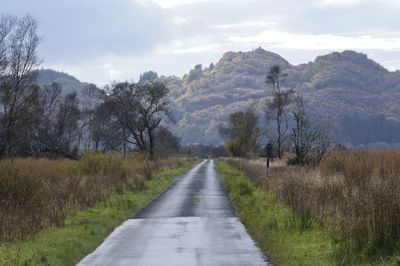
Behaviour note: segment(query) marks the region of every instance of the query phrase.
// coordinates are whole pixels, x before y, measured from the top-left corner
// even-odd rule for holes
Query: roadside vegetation
[[[146,164],[140,155],[129,156],[124,160],[121,155],[104,155],[97,153],[86,153],[80,161],[18,159],[14,161],[5,161],[1,162],[1,172],[0,200],[5,207],[0,210],[1,231],[0,258],[0,265],[73,265],[81,258],[93,250],[112,230],[163,192],[173,182],[173,177],[183,173],[193,164],[193,160],[181,158],[173,158],[150,162],[153,173],[152,178],[146,178]]]
[[[172,158],[156,161],[150,161],[147,166],[142,154],[130,155],[125,158],[119,154],[113,154],[105,155],[98,152],[86,152],[79,161],[24,158],[0,161],[0,200],[2,208],[0,210],[0,242],[8,242],[16,240],[22,240],[48,226],[55,225],[63,225],[66,217],[79,210],[94,206],[96,202],[109,198],[113,194],[120,193],[134,188],[149,177],[149,168],[156,172],[167,167],[177,167],[186,159]]]
[[[309,219],[308,223],[304,224],[300,216],[294,213],[291,208],[278,200],[275,194],[249,179],[243,172],[223,161],[217,161],[217,168],[218,172],[224,175],[224,183],[229,192],[229,195],[234,204],[240,218],[260,248],[268,257],[273,265],[330,265],[333,254],[333,247],[330,238],[329,232],[320,229],[318,224]]]
[[[284,265],[396,265],[400,262],[400,179],[400,151],[338,151],[326,154],[318,167],[289,166],[282,160],[273,162],[268,178],[264,176],[265,161],[261,160],[251,160],[235,158],[227,159],[229,164],[244,172],[233,170],[224,162],[219,162],[218,167],[221,173],[225,175],[225,183],[243,221],[260,246],[274,262]]]

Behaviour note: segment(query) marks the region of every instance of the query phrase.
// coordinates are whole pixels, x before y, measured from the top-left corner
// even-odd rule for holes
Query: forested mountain
[[[178,121],[173,130],[182,137],[183,143],[193,143],[216,144],[222,142],[218,133],[218,124],[225,120],[232,112],[245,109],[255,100],[260,100],[265,98],[269,94],[265,88],[265,78],[267,70],[274,64],[278,64],[288,69],[291,65],[284,59],[276,54],[265,51],[260,48],[250,52],[229,52],[223,55],[222,59],[216,63],[204,68],[200,65],[197,65],[180,79],[176,78],[159,78],[166,81],[175,97],[178,108]]]
[[[217,63],[207,66],[197,65],[181,78],[173,76],[169,77],[160,76],[153,72],[141,76],[142,82],[152,79],[161,80],[168,85],[175,115],[176,123],[169,123],[168,127],[182,138],[182,144],[196,143],[211,144],[217,144],[222,142],[218,133],[218,125],[227,119],[230,113],[244,109],[254,102],[258,101],[258,111],[263,112],[265,99],[272,93],[266,88],[265,79],[269,67],[278,63],[288,75],[285,86],[305,95],[309,102],[312,115],[320,116],[329,121],[338,139],[344,142],[354,142],[354,134],[350,134],[349,121],[356,121],[369,126],[363,131],[365,135],[363,143],[359,140],[356,144],[365,144],[369,142],[397,142],[398,140],[389,136],[396,135],[400,118],[400,71],[391,72],[386,69],[363,54],[352,51],[336,52],[317,57],[315,61],[299,65],[293,65],[278,55],[259,48],[248,52],[227,52]],[[64,73],[54,72],[41,71],[39,80],[49,82],[55,76],[59,82],[71,87],[79,86],[80,82]],[[377,134],[373,128],[379,126],[377,117],[390,121],[390,127],[381,127],[383,131],[387,128],[390,132],[381,134]],[[265,117],[261,114],[261,122],[265,124]]]
[[[216,144],[220,141],[217,130],[218,123],[225,121],[227,116],[234,111],[242,110],[256,99],[259,104],[259,111],[263,110],[264,99],[270,95],[270,91],[266,88],[265,81],[266,73],[269,67],[274,64],[279,64],[288,75],[285,86],[305,95],[309,102],[312,115],[321,116],[332,124],[335,131],[335,136],[341,141],[353,141],[348,136],[343,134],[342,126],[344,119],[361,114],[365,117],[381,115],[394,123],[398,123],[400,116],[400,71],[390,72],[363,54],[352,51],[336,52],[317,57],[315,61],[299,65],[292,65],[278,55],[259,48],[249,52],[227,52],[217,63],[204,68],[199,64],[181,79],[175,78],[163,78],[171,87],[181,114],[174,131],[183,137],[183,143],[192,143],[196,142]],[[388,139],[379,139],[369,141],[388,141]]]

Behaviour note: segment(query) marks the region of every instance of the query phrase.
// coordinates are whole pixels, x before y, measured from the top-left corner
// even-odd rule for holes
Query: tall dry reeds
[[[24,158],[0,161],[0,242],[7,242],[24,238],[39,231],[46,226],[62,224],[66,216],[80,209],[93,206],[97,201],[105,199],[114,193],[119,193],[131,188],[145,179],[147,169],[144,160],[143,155],[137,154],[128,155],[125,159],[119,154],[110,154],[106,155],[96,152],[86,152],[79,161]],[[154,172],[164,167],[182,163],[182,159],[171,158],[152,162],[149,165]]]
[[[343,196],[336,204],[339,210],[340,218],[338,226],[340,232],[341,250],[342,254],[349,256],[354,252],[362,251],[364,255],[378,258],[386,255],[390,255],[398,251],[400,243],[400,151],[355,151],[337,152],[329,154],[322,162],[320,167],[322,175],[326,178],[332,175],[338,175],[342,178]]]
[[[399,252],[400,242],[400,151],[345,151],[341,152],[333,152],[326,155],[319,168],[310,168],[295,166],[283,166],[281,161],[272,166],[269,177],[264,177],[264,166],[262,161],[251,161],[240,159],[229,159],[232,164],[241,168],[259,185],[273,192],[279,200],[290,206],[297,217],[297,224],[305,229],[313,221],[317,221],[333,231],[333,240],[338,244],[337,259],[339,264],[347,264],[366,257],[376,259]]]

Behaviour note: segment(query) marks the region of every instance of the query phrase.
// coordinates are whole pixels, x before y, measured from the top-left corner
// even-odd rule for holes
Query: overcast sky
[[[216,62],[226,51],[249,51],[260,46],[267,50],[278,53],[293,64],[305,63],[314,59],[317,55],[350,49],[366,53],[372,58],[390,70],[400,69],[400,0],[395,0],[0,0],[1,12],[20,16],[30,13],[39,20],[42,40],[38,53],[43,60],[43,67],[51,68],[72,74],[82,81],[92,82],[101,86],[112,80],[137,80],[139,74],[147,70],[154,70],[163,75],[175,75],[180,76],[199,63],[207,65],[211,62]]]

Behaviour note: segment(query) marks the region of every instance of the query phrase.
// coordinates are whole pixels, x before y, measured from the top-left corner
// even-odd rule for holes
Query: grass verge
[[[132,189],[121,194],[116,194],[104,201],[99,202],[92,208],[77,213],[67,218],[64,225],[65,226],[48,228],[26,241],[18,241],[8,245],[0,246],[0,265],[73,265],[78,262],[81,258],[95,249],[110,232],[119,225],[154,199],[158,197],[164,190],[172,184],[174,176],[182,174],[192,166],[194,162],[188,162],[177,168],[164,170],[154,175],[152,179],[138,184]]]
[[[271,193],[255,186],[242,172],[220,160],[216,162],[217,171],[224,176],[224,183],[229,192],[229,195],[234,204],[240,218],[257,244],[268,257],[274,265],[332,265],[334,257],[334,247],[329,232],[325,231],[315,222],[310,218],[306,220],[295,213],[288,207],[276,200],[275,196]]]

